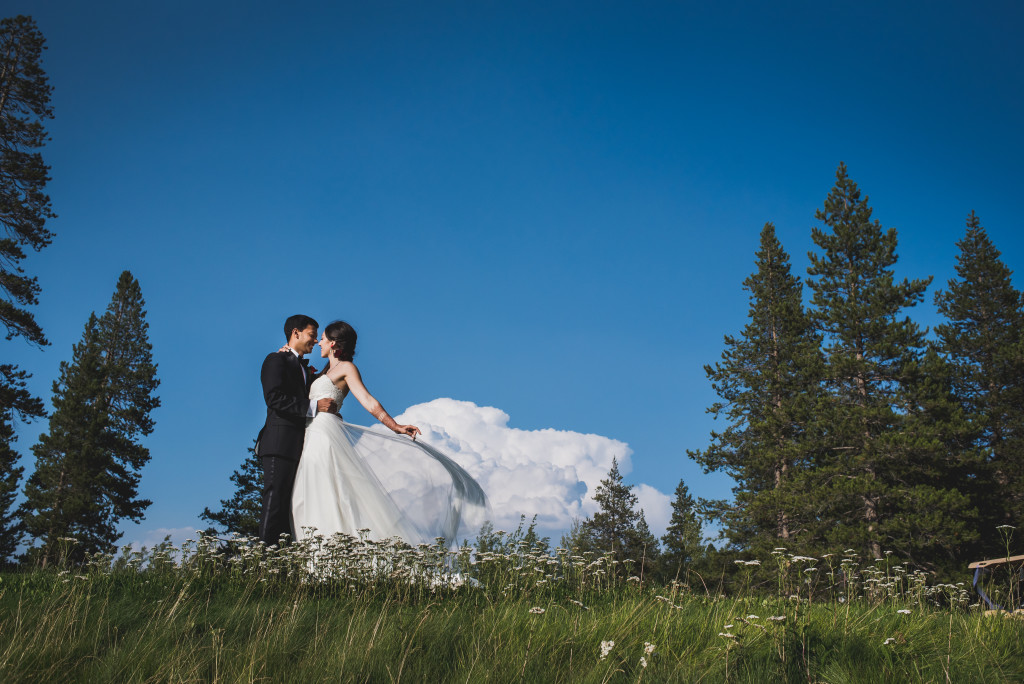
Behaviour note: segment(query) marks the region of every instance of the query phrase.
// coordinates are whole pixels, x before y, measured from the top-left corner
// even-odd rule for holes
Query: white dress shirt
[[[316,416],[317,408],[314,403],[310,402],[307,412],[307,419]],[[306,367],[300,364],[300,369],[303,375],[304,387],[308,377],[307,375],[308,371]],[[302,360],[302,355],[297,352],[294,348],[289,347],[289,351],[295,355],[298,359]]]

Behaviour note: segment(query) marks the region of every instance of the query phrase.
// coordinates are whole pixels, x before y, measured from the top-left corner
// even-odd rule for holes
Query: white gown
[[[297,471],[292,498],[293,528],[298,541],[317,534],[328,538],[338,532],[357,537],[361,530],[369,529],[368,537],[377,540],[397,536],[410,544],[434,544],[437,537],[444,537],[448,545],[454,544],[463,524],[468,537],[477,531],[468,527],[483,522],[487,504],[483,490],[469,474],[449,457],[428,445],[410,438],[346,423],[337,414],[318,413],[306,430],[304,447]],[[310,402],[331,397],[340,408],[345,396],[328,377],[322,376],[311,384]]]

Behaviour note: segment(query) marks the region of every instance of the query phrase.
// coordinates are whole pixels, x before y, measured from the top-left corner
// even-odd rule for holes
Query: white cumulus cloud
[[[526,430],[508,427],[509,415],[497,408],[478,406],[472,402],[441,398],[407,408],[396,420],[420,426],[425,441],[449,454],[479,482],[489,497],[492,521],[497,529],[514,530],[522,513],[529,519],[536,513],[539,527],[557,543],[560,532],[568,529],[573,518],[593,514],[598,508],[592,497],[601,479],[606,477],[615,457],[622,475],[630,473],[632,449],[624,442],[603,436],[556,429]],[[671,497],[646,484],[638,484],[634,490],[652,532],[657,536],[662,536],[671,514]]]

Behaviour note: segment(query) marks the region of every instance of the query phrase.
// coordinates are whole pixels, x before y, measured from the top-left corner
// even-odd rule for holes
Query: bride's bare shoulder
[[[335,381],[350,375],[354,372],[358,374],[358,370],[354,364],[350,361],[341,361],[328,370],[328,375]]]

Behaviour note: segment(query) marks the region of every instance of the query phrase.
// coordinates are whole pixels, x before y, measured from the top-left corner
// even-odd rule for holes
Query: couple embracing
[[[485,494],[475,480],[450,457],[414,438],[421,432],[416,426],[398,424],[367,390],[353,361],[357,338],[355,330],[342,320],[330,323],[318,339],[319,323],[306,315],[289,316],[284,325],[286,345],[265,358],[260,375],[268,414],[257,445],[264,479],[260,537],[267,544],[276,544],[283,533],[300,540],[315,534],[329,537],[337,533],[358,536],[362,533],[376,539],[399,537],[409,544],[432,543],[440,536],[453,543],[461,523],[482,515],[486,506]],[[349,392],[391,433],[345,423],[337,412]],[[318,345],[327,365],[318,373],[305,357]]]

